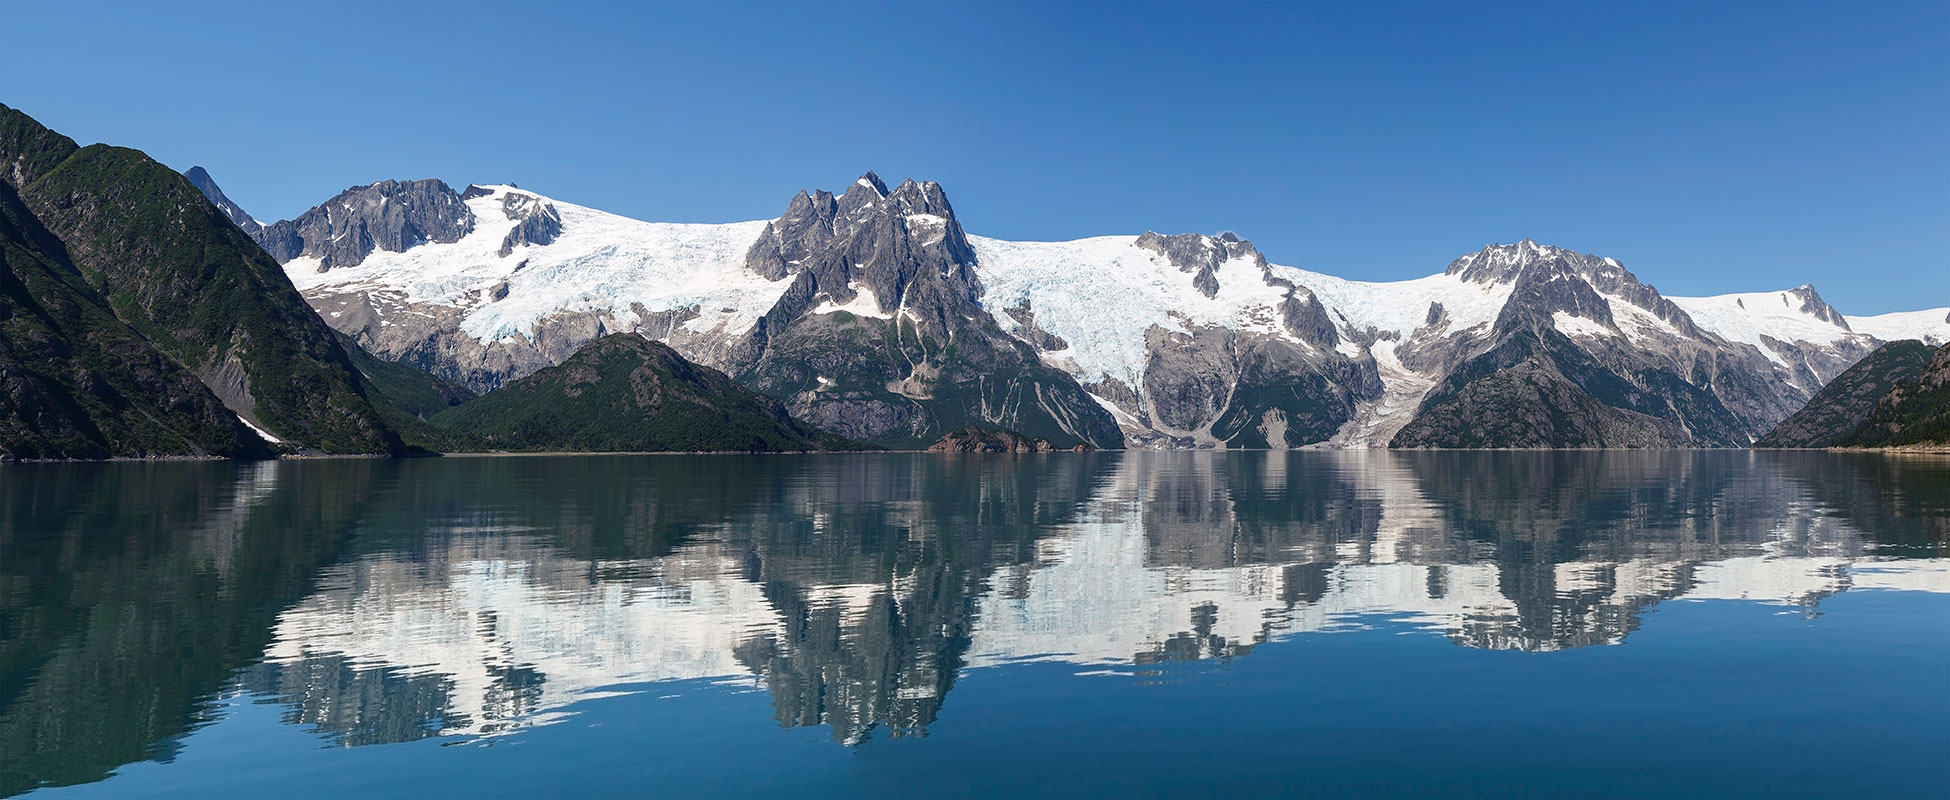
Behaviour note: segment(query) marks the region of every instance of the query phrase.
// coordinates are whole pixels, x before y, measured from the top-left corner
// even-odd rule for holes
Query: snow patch
[[[1568,336],[1577,337],[1604,337],[1618,335],[1618,332],[1598,322],[1575,316],[1563,311],[1554,311],[1553,316],[1553,323],[1556,328]]]
[[[856,285],[850,285],[856,293],[853,300],[844,304],[839,304],[829,297],[811,312],[815,314],[830,314],[843,311],[848,312],[856,316],[880,319],[891,319],[893,315],[880,310],[876,295],[867,287]]]
[[[283,440],[254,424],[239,413],[237,417],[240,422],[260,437],[272,444],[286,444]]]

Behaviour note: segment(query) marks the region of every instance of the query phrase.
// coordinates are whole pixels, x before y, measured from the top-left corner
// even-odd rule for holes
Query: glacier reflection
[[[1690,453],[1419,453],[1329,452],[1100,454],[1014,460],[919,456],[775,460],[773,473],[695,504],[682,501],[703,479],[648,475],[626,509],[589,510],[618,500],[556,496],[545,476],[515,482],[528,499],[449,502],[435,528],[386,540],[324,571],[316,589],[278,615],[264,660],[243,673],[241,688],[270,694],[292,707],[288,717],[348,745],[448,734],[487,735],[559,719],[574,702],[672,681],[724,681],[767,691],[780,725],[827,725],[842,743],[925,731],[961,672],[1032,660],[1140,670],[1163,661],[1238,657],[1285,638],[1357,628],[1374,617],[1407,622],[1466,647],[1538,651],[1625,643],[1649,607],[1670,599],[1739,599],[1813,610],[1825,596],[1861,588],[1950,593],[1950,565],[1941,559],[1950,464],[1822,454]]]

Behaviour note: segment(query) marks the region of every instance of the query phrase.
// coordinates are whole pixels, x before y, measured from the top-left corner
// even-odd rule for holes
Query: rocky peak
[[[264,226],[228,198],[207,171],[202,166],[194,166],[183,174],[209,201],[221,211],[235,224],[254,237]]]
[[[453,243],[472,230],[475,220],[460,194],[440,180],[387,181],[351,188],[294,219],[267,226],[254,238],[281,263],[304,256],[318,259],[319,272],[360,263],[375,249],[398,253],[423,242]]]
[[[1617,260],[1538,243],[1529,237],[1514,245],[1492,245],[1452,262],[1445,272],[1475,283],[1514,283],[1518,292],[1512,296],[1519,311],[1528,310],[1549,313],[1561,311],[1616,327],[1606,296],[1626,301],[1657,316],[1687,335],[1699,336],[1697,326],[1684,311],[1649,285],[1642,282]]]
[[[1252,258],[1265,271],[1267,262],[1251,243],[1230,232],[1225,232],[1216,237],[1189,233],[1166,236],[1153,231],[1148,231],[1135,240],[1136,246],[1156,253],[1181,271],[1194,274],[1193,283],[1207,298],[1215,296],[1220,286],[1215,273],[1225,262],[1238,258]]]
[[[1845,317],[1831,306],[1819,295],[1811,284],[1804,284],[1784,293],[1799,303],[1799,311],[1846,330],[1850,329]]]
[[[1514,283],[1510,297],[1499,316],[1497,328],[1505,330],[1524,325],[1552,326],[1554,313],[1560,312],[1593,321],[1613,329],[1617,328],[1610,305],[1568,259],[1553,255],[1527,263],[1512,273]]]
[[[563,225],[560,214],[552,202],[544,198],[517,191],[508,191],[502,197],[502,210],[508,219],[518,223],[505,237],[498,253],[502,258],[511,255],[516,247],[527,245],[547,245],[562,233]]]
[[[1555,260],[1579,260],[1596,258],[1560,248],[1539,244],[1533,239],[1525,238],[1521,242],[1509,245],[1491,244],[1479,251],[1456,259],[1446,269],[1445,274],[1459,275],[1466,281],[1481,283],[1499,283],[1513,280],[1525,269]]]
[[[838,209],[841,215],[850,217],[865,214],[872,214],[879,201],[887,197],[888,189],[877,175],[869,171],[847,187],[838,198]]]
[[[839,198],[825,192],[796,194],[783,216],[769,224],[747,252],[747,268],[775,280],[799,274],[799,283],[781,302],[781,310],[792,318],[817,305],[820,298],[849,303],[863,290],[871,292],[879,311],[886,313],[905,308],[917,315],[935,335],[948,336],[949,317],[974,306],[979,290],[974,271],[975,255],[944,191],[937,183],[908,180],[891,190],[871,171],[857,180]]]
[[[872,190],[876,196],[883,197],[888,194],[888,189],[880,177],[874,172],[870,170],[856,180],[853,186]]]

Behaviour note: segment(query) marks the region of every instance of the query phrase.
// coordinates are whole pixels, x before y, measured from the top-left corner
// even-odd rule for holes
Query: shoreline
[[[1813,448],[1353,448],[1337,449],[1306,447],[1275,450],[1270,448],[1180,449],[1132,448],[1078,452],[1069,450],[1012,452],[944,451],[913,449],[777,451],[762,452],[744,451],[499,451],[403,454],[293,454],[264,459],[238,459],[215,456],[114,457],[101,459],[0,459],[0,464],[170,463],[261,461],[388,460],[419,460],[423,459],[603,456],[805,456],[878,454],[995,455],[1036,455],[1100,453],[1353,452],[1526,452],[1817,452],[1898,455],[1950,455],[1950,445],[1907,445],[1887,448],[1843,447]]]

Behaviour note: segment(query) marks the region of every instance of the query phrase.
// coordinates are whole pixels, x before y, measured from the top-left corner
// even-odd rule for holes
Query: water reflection
[[[562,718],[576,701],[683,680],[718,681],[766,693],[781,726],[827,726],[839,742],[924,733],[965,671],[1034,660],[1142,672],[1171,661],[1242,657],[1271,641],[1359,628],[1378,617],[1406,621],[1467,647],[1536,651],[1621,644],[1663,600],[1739,598],[1814,611],[1825,596],[1864,587],[1950,593],[1950,460],[1799,453],[1099,453],[1011,459],[889,455],[788,458],[560,458],[8,467],[0,487],[0,792],[98,779],[120,763],[171,756],[173,740],[202,722],[216,693],[247,691],[284,706],[285,717],[340,745],[388,744],[439,735],[489,736]]]

